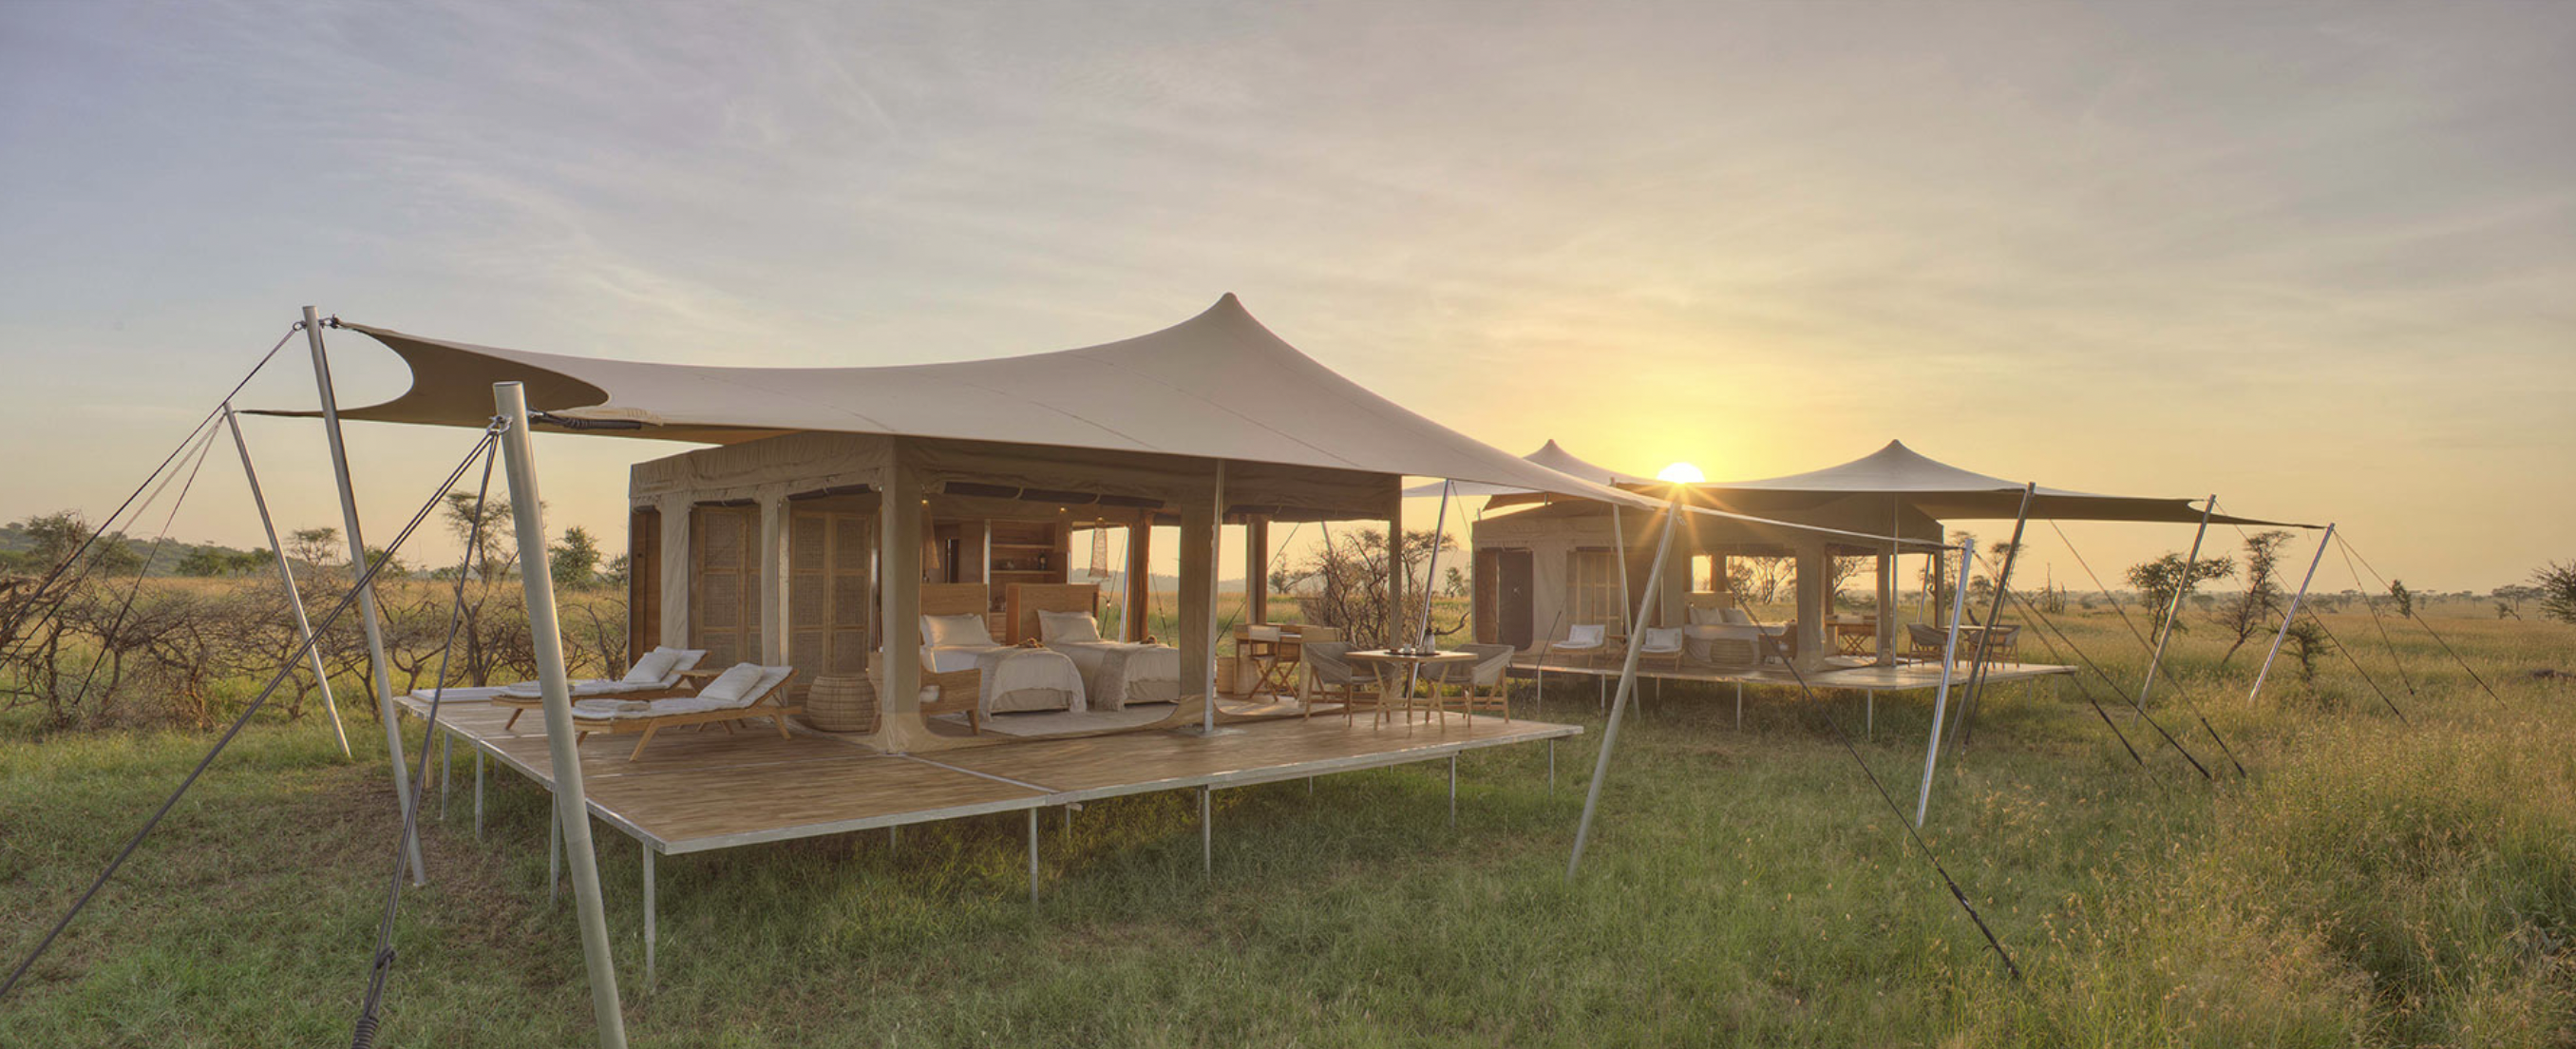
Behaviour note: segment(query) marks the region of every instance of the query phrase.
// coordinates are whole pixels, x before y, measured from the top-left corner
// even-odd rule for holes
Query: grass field
[[[633,1045],[1013,1045],[2571,1045],[2576,1029],[2576,688],[2528,672],[2576,666],[2576,629],[2544,623],[2433,620],[2501,697],[2489,698],[2413,624],[2391,623],[2413,689],[2401,685],[2365,614],[2328,618],[2410,719],[2393,717],[2338,654],[2311,686],[2283,667],[2258,706],[2243,699],[2259,645],[2221,670],[2214,627],[2182,636],[2170,666],[2252,774],[2207,783],[2144,730],[2140,771],[2073,691],[2016,687],[1991,697],[1971,748],[1943,766],[1927,836],[2028,975],[2014,984],[1905,837],[1824,719],[1859,731],[1856,701],[1760,692],[1735,730],[1730,693],[1669,687],[1625,733],[1583,876],[1568,882],[1564,865],[1600,725],[1589,688],[1566,683],[1543,712],[1595,730],[1564,750],[1554,793],[1539,748],[1468,755],[1459,827],[1449,829],[1437,764],[1219,793],[1214,880],[1200,879],[1194,799],[1180,793],[1089,806],[1066,838],[1046,819],[1043,901],[1026,903],[1020,817],[1000,816],[907,831],[898,855],[876,834],[664,859],[659,987],[641,989],[638,854],[628,838],[601,830],[603,876]],[[311,720],[248,732],[0,1011],[0,1046],[324,1044],[346,1039],[361,988],[395,820],[381,764],[340,764]],[[497,773],[485,839],[473,839],[464,792],[425,836],[434,884],[406,897],[384,1045],[580,1045],[590,1036],[571,906],[547,905],[543,796]],[[55,735],[0,721],[0,945],[12,965],[210,740],[195,733]],[[1929,713],[1922,702],[1886,699],[1860,754],[1909,806]],[[2132,689],[2143,659],[2116,618],[2071,614],[2068,628]],[[2157,716],[2208,762],[2225,767],[2178,701],[2161,695]]]

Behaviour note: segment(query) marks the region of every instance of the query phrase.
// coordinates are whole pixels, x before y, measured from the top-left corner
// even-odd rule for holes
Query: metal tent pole
[[[1613,525],[1614,548],[1617,552],[1616,576],[1619,587],[1623,634],[1635,634],[1634,620],[1629,613],[1631,597],[1627,571],[1625,534],[1619,504],[1614,501],[1610,506]]]
[[[2336,524],[2330,523],[2321,537],[2316,553],[2298,591],[2290,603],[2279,628],[2247,697],[2247,701],[2250,705],[2258,698],[2290,627],[2298,612],[2326,551],[2333,540]]]
[[[306,643],[310,662],[336,743],[345,759],[353,756],[332,690],[328,671],[317,640],[314,635],[288,560],[285,556],[244,437],[228,402],[221,410],[236,447],[267,543],[277,566],[298,638]]]
[[[641,864],[643,936],[645,960],[645,983],[648,990],[654,986],[656,979],[656,958],[658,909],[656,896],[657,880],[655,851],[650,842],[638,840],[642,850]]]
[[[332,463],[349,546],[353,581],[365,577],[367,558],[317,307],[303,307],[303,323],[314,368],[329,453]],[[380,721],[387,739],[391,774],[401,812],[409,821],[411,800],[404,744],[393,697],[391,679],[371,577],[359,590],[356,610],[366,638]],[[426,884],[425,870],[421,862],[416,821],[410,822],[415,829],[405,843],[406,854],[416,886]]]
[[[2197,554],[2202,545],[2215,504],[2214,492],[2205,504],[2202,518],[2176,584],[2176,589],[2157,635],[2150,660],[2145,669],[2136,708],[2139,719],[2145,716],[2144,706],[2148,699],[2182,601],[2191,588],[2192,576],[2197,566]]]
[[[1985,690],[1989,651],[2009,593],[2009,578],[2023,540],[2031,503],[2036,487],[2034,482],[2026,485],[2016,517],[2015,526],[1995,583],[1995,592],[1985,627],[1980,632],[1960,716],[1961,724],[1952,746],[1963,746],[1972,732],[1973,720]],[[1972,565],[1963,559],[1961,577],[1963,587],[1969,578]]]
[[[1928,800],[1941,743],[1941,730],[1944,723],[1946,705],[1950,690],[1964,603],[1965,586],[1951,587],[1953,597],[1943,654],[1943,666],[1927,744],[1927,755],[1919,793],[1915,823],[1918,828],[1923,824],[1928,806]],[[1964,576],[1965,566],[1973,560],[1974,539],[1963,540],[1961,556]],[[1936,550],[1934,557],[1941,558],[1942,554]]]
[[[1628,637],[1618,688],[1608,714],[1601,743],[1568,866],[1568,878],[1575,877],[1586,844],[1627,702],[1633,693],[1640,653],[1641,635],[1633,630]],[[1677,484],[1668,506],[1657,556],[1651,568],[1647,588],[1649,598],[1660,589],[1664,563],[1669,550],[1675,521],[1680,515],[1679,488]]]
[[[599,1041],[603,1049],[622,1049],[625,1043],[619,997],[607,932],[572,713],[559,622],[551,579],[539,484],[535,475],[524,389],[519,382],[494,383],[496,405],[507,427],[501,441],[520,556],[520,569],[550,748],[555,820],[563,837],[575,894],[578,921]]]
[[[1438,582],[1437,572],[1439,553],[1445,527],[1446,512],[1454,482],[1444,479],[1436,516],[1434,533],[1426,565],[1425,585],[1423,589],[1424,608],[1420,617],[1418,630],[1408,642],[1427,641],[1431,619],[1432,605]],[[1407,695],[1408,711],[1413,691],[1419,684],[1420,663],[1415,663],[1408,668]],[[1439,686],[1435,679],[1435,709],[1438,709],[1437,690]]]

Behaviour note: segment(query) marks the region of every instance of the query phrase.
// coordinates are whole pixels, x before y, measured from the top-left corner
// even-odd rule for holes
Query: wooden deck
[[[1880,693],[1937,689],[1942,676],[1939,664],[1907,663],[1884,668],[1839,658],[1833,666],[1805,675],[1804,683],[1813,689]],[[1783,666],[1766,664],[1756,668],[1733,670],[1689,666],[1679,669],[1639,667],[1638,676],[1640,681],[1663,680],[1798,687],[1801,679]],[[1534,654],[1515,659],[1514,671],[1527,675],[1544,674],[1617,679],[1619,665],[1589,665],[1560,662],[1542,664]],[[1989,685],[2075,674],[2076,667],[2045,664],[2000,663],[1988,666],[1985,679]],[[1953,668],[1952,681],[1954,689],[1965,683],[1969,668],[1963,664]]]
[[[1580,726],[1452,714],[1442,723],[1423,721],[1372,728],[1365,717],[1348,726],[1339,715],[1252,722],[1211,738],[1148,730],[1075,739],[1013,741],[919,755],[885,755],[846,739],[801,730],[784,740],[765,721],[729,735],[720,728],[663,734],[641,761],[628,760],[631,742],[595,733],[581,748],[586,796],[592,813],[659,853],[683,853],[1010,811],[1029,810],[1125,795],[1201,787],[1233,787],[1443,758],[1473,749],[1558,739],[1582,733]],[[441,730],[552,790],[551,755],[541,716],[522,717],[516,731],[502,728],[511,711],[485,702],[451,700],[440,707]],[[398,702],[415,717],[426,716],[426,701],[406,696]]]

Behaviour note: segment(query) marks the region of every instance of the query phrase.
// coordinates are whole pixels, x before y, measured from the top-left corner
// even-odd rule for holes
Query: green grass
[[[1020,815],[907,829],[895,855],[878,833],[662,859],[660,986],[641,989],[638,854],[630,839],[596,830],[631,1039],[636,1046],[895,1045],[2570,1045],[2576,1038],[2576,739],[2564,715],[2576,692],[2527,671],[2576,664],[2576,630],[2537,622],[2435,621],[2503,697],[2491,700],[2412,625],[2395,626],[2417,694],[2403,692],[2364,615],[2331,619],[2413,721],[2400,724],[2335,656],[2313,686],[2279,670],[2259,706],[2242,698],[2259,646],[2219,669],[2213,628],[2182,635],[2169,664],[2254,774],[2210,785],[2140,731],[2141,772],[2072,692],[2013,685],[1991,697],[1971,749],[1943,765],[1927,835],[2029,976],[2012,984],[1821,719],[1860,731],[1857,700],[1756,693],[1736,731],[1730,691],[1668,687],[1625,732],[1582,878],[1563,871],[1600,724],[1588,685],[1555,687],[1545,715],[1594,730],[1561,750],[1554,793],[1541,747],[1471,754],[1462,763],[1460,826],[1450,830],[1438,764],[1218,793],[1215,879],[1200,880],[1195,799],[1184,792],[1091,805],[1066,836],[1045,816],[1043,903],[1027,905]],[[340,764],[311,720],[248,732],[0,1011],[0,1045],[314,1045],[346,1038],[360,990],[395,821],[381,764]],[[571,906],[546,904],[543,795],[496,770],[484,840],[472,838],[468,779],[425,837],[434,884],[406,896],[386,1045],[577,1045],[590,1036]],[[209,741],[193,732],[51,736],[0,720],[0,944],[12,965]],[[1861,754],[1910,807],[1928,714],[1920,700],[1885,698]],[[2142,661],[2115,618],[2077,615],[2070,629],[2131,683]],[[2156,715],[2181,736],[2189,713],[2167,698]],[[2222,767],[2195,724],[2185,742]]]

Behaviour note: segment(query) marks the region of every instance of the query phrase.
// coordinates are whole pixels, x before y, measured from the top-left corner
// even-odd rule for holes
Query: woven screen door
[[[760,623],[757,611],[757,581],[752,565],[756,557],[757,507],[698,506],[693,509],[691,575],[692,616],[689,623],[692,646],[708,652],[699,665],[713,670],[756,659],[759,652]]]
[[[870,568],[873,551],[874,512],[791,506],[789,525],[789,591],[788,656],[797,669],[798,694],[817,677],[864,674],[870,647]]]

